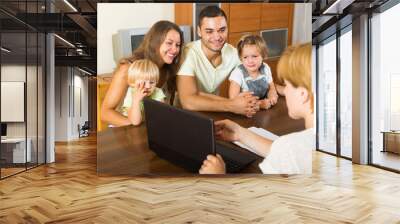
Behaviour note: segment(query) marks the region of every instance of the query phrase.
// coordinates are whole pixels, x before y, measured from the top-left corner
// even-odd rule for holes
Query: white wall
[[[68,141],[68,119],[69,115],[68,111],[69,105],[69,101],[68,90],[70,82],[69,79],[69,71],[68,67],[56,67],[55,70],[55,141]]]
[[[112,35],[121,29],[134,28],[142,28],[151,27],[156,22],[160,20],[168,20],[174,22],[174,4],[170,3],[161,4],[157,3],[97,3],[97,11],[97,68],[98,74],[110,73],[115,69],[116,65],[113,58],[112,39]]]
[[[69,67],[56,67],[55,86],[56,86],[55,97],[55,141],[67,141],[79,138],[78,128],[78,124],[83,125],[88,119],[88,78],[84,76],[79,70]],[[82,108],[82,114],[80,114],[79,107],[80,105]]]
[[[80,116],[80,121],[82,124],[86,121],[88,121],[88,104],[89,106],[88,98],[89,94],[88,87],[88,77],[86,76],[75,75],[75,86],[80,87],[81,89],[81,98],[82,112],[82,116]]]
[[[296,3],[295,6],[294,10],[293,23],[293,27],[292,44],[297,44],[307,42],[311,42],[312,38],[312,4],[310,3]]]
[[[30,75],[32,74],[36,74],[36,67],[32,66],[18,65],[7,64],[9,65],[1,65],[1,81],[11,81],[26,82],[25,78],[26,72]],[[25,130],[26,122],[8,122],[7,133],[7,137],[25,137]],[[29,104],[35,100],[36,100],[36,89],[30,89],[30,88],[26,90],[33,90],[27,93],[28,98],[26,103]],[[31,122],[34,120],[36,123],[36,113],[28,113],[27,116],[28,121]],[[32,124],[30,123],[28,126],[28,137],[31,132]],[[36,85],[36,81],[33,83],[28,83],[31,85]],[[7,108],[1,108],[1,110],[7,110]],[[33,82],[30,79],[29,82]],[[36,109],[36,104],[34,106]]]
[[[72,98],[74,99],[74,107],[72,111],[71,129],[71,133],[72,138],[76,138],[79,137],[78,128],[77,130],[78,123],[81,127],[83,125],[85,121],[88,121],[88,80],[87,76],[81,76],[79,72],[80,71],[75,70],[74,74],[74,90]]]

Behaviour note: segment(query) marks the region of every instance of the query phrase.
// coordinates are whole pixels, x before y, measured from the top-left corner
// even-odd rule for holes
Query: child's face
[[[157,80],[144,79],[140,79],[135,81],[135,88],[137,89],[141,87],[139,86],[144,86],[141,88],[144,88],[144,92],[146,93],[146,96],[150,96],[154,91],[156,87],[157,82],[155,81]]]
[[[256,45],[245,45],[242,50],[241,59],[243,64],[246,69],[250,74],[254,73],[258,73],[258,70],[261,65],[263,61],[262,55]]]

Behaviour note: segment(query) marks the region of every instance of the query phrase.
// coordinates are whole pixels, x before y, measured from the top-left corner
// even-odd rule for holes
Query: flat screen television
[[[114,59],[116,63],[122,58],[130,56],[135,49],[139,46],[143,39],[146,34],[150,28],[133,28],[131,29],[126,29],[120,30],[115,34],[114,34],[112,38],[113,44],[113,53]],[[191,33],[191,26],[179,26],[183,33],[184,39],[184,43],[188,43],[192,40]]]
[[[274,29],[261,31],[260,34],[266,43],[267,44],[268,52],[268,58],[273,58],[280,57],[283,52],[287,47],[288,35],[288,30],[287,28],[283,28],[281,29]]]

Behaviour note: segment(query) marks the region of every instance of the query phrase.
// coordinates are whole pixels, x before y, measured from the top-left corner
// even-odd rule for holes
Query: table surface
[[[16,143],[25,142],[25,138],[16,138],[8,137],[4,139],[1,139],[1,143]],[[27,138],[27,141],[30,141],[30,138]]]
[[[385,133],[390,134],[400,134],[400,131],[396,130],[394,131],[381,131],[381,133],[384,133],[387,134]]]
[[[144,124],[140,126],[129,126],[113,128],[98,132],[97,141],[97,171],[99,175],[131,175],[135,176],[142,175],[192,175],[187,171],[160,158],[148,148],[146,128]],[[217,120],[226,119],[230,119],[245,127],[260,127],[280,136],[286,134],[304,129],[304,120],[293,120],[288,116],[287,109],[284,97],[280,97],[276,105],[270,109],[257,112],[254,117],[250,118],[243,116],[230,113],[210,112],[198,112]],[[262,159],[260,158],[245,169],[241,173],[261,173],[258,166]]]

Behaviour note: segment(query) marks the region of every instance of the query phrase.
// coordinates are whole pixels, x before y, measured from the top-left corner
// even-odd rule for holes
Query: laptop
[[[240,171],[245,168],[250,164],[261,157],[247,150],[229,143],[216,142],[214,135],[214,120],[198,113],[177,108],[145,97],[144,104],[149,148],[160,157],[193,173],[197,173],[203,162],[209,154],[220,154],[225,161],[227,173],[235,173]]]

